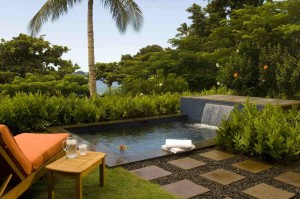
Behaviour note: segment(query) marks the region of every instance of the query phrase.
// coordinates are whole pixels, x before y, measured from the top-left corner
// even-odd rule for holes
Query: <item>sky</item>
[[[122,55],[128,54],[135,55],[140,49],[149,45],[159,45],[164,48],[172,46],[167,42],[178,33],[176,29],[184,22],[190,25],[191,21],[187,18],[190,14],[185,10],[194,3],[206,7],[207,1],[203,0],[135,0],[143,12],[144,22],[141,31],[137,33],[129,27],[125,34],[120,34],[108,10],[104,9],[100,1],[94,0],[94,22],[95,62],[116,62],[120,61]],[[87,0],[81,3],[76,5],[65,15],[60,17],[57,21],[53,22],[49,21],[45,23],[37,36],[46,35],[44,39],[54,45],[66,46],[71,50],[63,55],[63,59],[71,60],[73,64],[77,63],[83,71],[88,72],[87,39]],[[17,37],[20,33],[29,34],[27,27],[29,22],[47,0],[0,0],[0,39],[10,40],[14,37]]]

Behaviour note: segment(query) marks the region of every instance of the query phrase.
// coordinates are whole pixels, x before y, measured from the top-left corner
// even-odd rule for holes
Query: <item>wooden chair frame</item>
[[[0,154],[13,171],[14,172],[8,173],[7,172],[7,176],[4,176],[4,180],[0,186],[0,198],[3,199],[10,199],[17,198],[23,193],[37,180],[41,177],[46,174],[46,171],[45,166],[54,161],[64,156],[65,152],[62,150],[55,155],[46,162],[38,169],[32,172],[29,176],[25,176],[16,165],[15,163],[2,146],[0,144]],[[13,176],[14,174],[20,181],[18,184],[13,187],[8,186]]]

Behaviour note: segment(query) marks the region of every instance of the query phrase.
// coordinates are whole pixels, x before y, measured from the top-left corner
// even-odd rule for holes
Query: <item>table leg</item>
[[[76,190],[76,199],[82,199],[82,178],[80,174],[76,175],[76,180],[75,178],[76,182],[76,188],[75,186]]]
[[[99,165],[99,171],[100,177],[99,175],[100,179],[99,178],[100,181],[100,187],[104,186],[105,171],[105,158],[102,159],[102,164]]]
[[[53,199],[55,198],[54,187],[53,172],[51,171],[47,171],[48,179],[48,199]]]

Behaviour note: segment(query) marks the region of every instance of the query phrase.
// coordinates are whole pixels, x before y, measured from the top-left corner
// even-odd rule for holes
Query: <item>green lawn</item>
[[[83,178],[83,198],[90,199],[95,199],[99,198],[104,199],[148,199],[156,199],[160,198],[169,199],[177,199],[177,197],[173,196],[161,189],[159,185],[151,183],[138,177],[133,174],[122,168],[118,167],[119,168],[106,169],[105,187],[99,187],[99,174],[97,170],[88,175]],[[74,198],[75,192],[75,181],[71,178],[67,178],[57,177],[55,181],[55,195],[57,199],[65,199]],[[47,177],[45,176],[40,180],[35,183],[29,190],[22,195],[21,199],[47,199]]]

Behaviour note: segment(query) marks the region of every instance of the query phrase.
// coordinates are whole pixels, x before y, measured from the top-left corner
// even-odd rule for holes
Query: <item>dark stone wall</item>
[[[240,109],[241,108],[243,107],[242,102],[230,102],[222,100],[218,100],[218,96],[217,95],[215,99],[205,99],[204,97],[198,98],[200,97],[181,97],[180,104],[180,113],[183,114],[187,115],[189,121],[194,122],[201,123],[202,116],[204,108],[207,103],[221,105],[233,106],[237,105]],[[258,108],[261,109],[265,106],[262,105],[257,105]],[[212,97],[211,95],[210,98]]]

